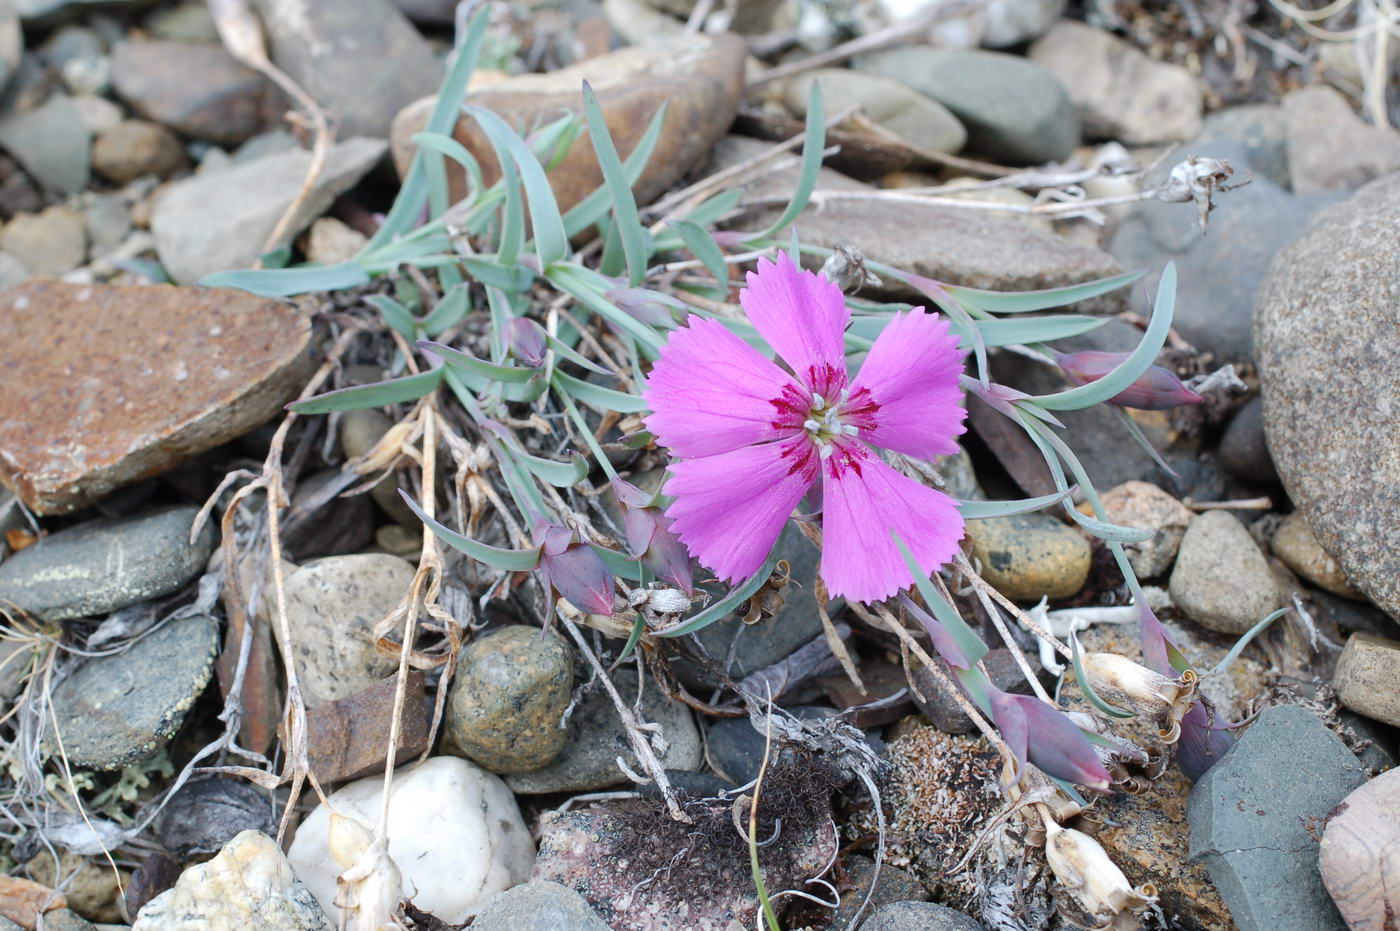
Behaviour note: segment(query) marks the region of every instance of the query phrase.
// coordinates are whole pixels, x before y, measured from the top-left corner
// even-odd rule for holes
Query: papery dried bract
[[[574,533],[562,526],[541,521],[534,529],[534,542],[542,547],[539,568],[547,590],[556,591],[577,609],[593,614],[612,615],[614,584],[612,573],[588,544],[578,541]]]
[[[1145,907],[1156,899],[1156,889],[1149,884],[1135,888],[1095,839],[1079,831],[1062,827],[1053,821],[1047,820],[1045,852],[1047,860],[1056,878],[1090,916],[1103,923],[1101,927],[1136,927],[1131,918],[1123,923],[1121,918]]]
[[[337,892],[335,903],[342,911],[340,925],[341,931],[382,931],[405,928],[401,906],[404,899],[401,873],[389,854],[385,840],[374,836],[370,830],[355,818],[331,810],[328,829],[328,849],[333,860],[342,870],[337,876]]]
[[[1194,701],[1198,679],[1190,669],[1174,680],[1117,654],[1109,653],[1091,653],[1083,656],[1082,663],[1090,684],[1101,699],[1120,707],[1128,707],[1159,723],[1162,739],[1169,743],[1176,741],[1180,731],[1180,722]]]
[[[1190,404],[1201,403],[1204,399],[1197,393],[1188,389],[1176,375],[1162,366],[1152,365],[1137,380],[1107,402],[1120,406],[1143,410],[1163,410]],[[1056,361],[1073,383],[1080,385],[1092,383],[1115,369],[1129,357],[1128,353],[1084,351],[1075,353],[1057,355]]]

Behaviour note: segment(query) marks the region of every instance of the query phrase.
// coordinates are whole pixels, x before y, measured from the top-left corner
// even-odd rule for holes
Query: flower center
[[[849,389],[842,389],[840,396],[833,402],[829,402],[820,394],[813,392],[811,399],[811,404],[803,426],[809,436],[816,445],[822,459],[828,458],[834,450],[834,441],[843,437],[859,435],[859,427],[843,422],[842,413],[849,396]]]

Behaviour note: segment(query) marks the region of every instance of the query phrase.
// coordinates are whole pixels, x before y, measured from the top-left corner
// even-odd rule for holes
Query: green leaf
[[[604,296],[605,292],[613,287],[612,283],[594,271],[577,265],[560,263],[546,270],[546,277],[558,288],[569,293],[590,309],[629,333],[651,351],[654,357],[664,343],[663,339],[653,330],[619,308]]]
[[[534,475],[555,487],[571,487],[587,476],[589,468],[586,460],[576,452],[572,452],[570,462],[564,463],[532,455],[523,448],[510,430],[493,420],[483,420],[480,425],[502,443],[512,455]]]
[[[406,339],[412,341],[415,337],[416,320],[413,314],[400,302],[390,297],[383,295],[370,295],[365,298],[366,302],[377,309],[387,324]]]
[[[497,155],[502,174],[502,182],[505,194],[505,202],[497,244],[496,262],[500,265],[508,268],[514,266],[525,241],[524,201],[521,191],[519,173],[513,160],[497,148]]]
[[[531,571],[539,566],[541,547],[519,550],[504,549],[481,543],[451,530],[425,513],[411,495],[400,488],[401,497],[418,518],[441,540],[461,552],[494,568],[509,571]]]
[[[916,587],[932,614],[945,628],[954,639],[973,666],[988,652],[988,647],[959,614],[941,595],[931,583],[926,573],[922,571],[902,538],[896,533],[891,533],[912,576]]]
[[[1046,342],[1078,336],[1096,329],[1107,323],[1109,318],[1080,315],[1056,315],[1049,316],[1008,319],[983,319],[975,322],[986,346],[1000,346]]]
[[[451,158],[463,167],[469,178],[469,202],[473,202],[481,196],[484,190],[483,178],[479,162],[466,147],[452,137],[440,133],[420,132],[414,134],[410,139],[417,145]]]
[[[1162,273],[1150,323],[1139,344],[1125,360],[1104,376],[1087,384],[1056,393],[1035,398],[1036,403],[1049,410],[1079,410],[1115,397],[1145,373],[1153,363],[1165,342],[1172,322],[1176,290],[1176,271],[1174,262],[1168,262]]]
[[[825,119],[820,81],[811,81],[805,127],[806,135],[798,180],[789,204],[774,224],[754,238],[762,239],[773,235],[790,225],[806,207],[814,189],[824,156],[825,142]]]
[[[995,313],[1020,313],[1055,308],[1101,295],[1133,283],[1145,274],[1145,269],[1081,284],[1051,289],[1021,292],[996,292],[950,285],[945,286],[946,290],[965,303],[982,310]]]
[[[669,225],[679,233],[690,251],[705,267],[724,289],[728,288],[730,277],[730,268],[722,251],[710,233],[691,220],[672,220]]]
[[[575,236],[598,221],[607,214],[609,207],[609,190],[605,184],[596,189],[567,212],[563,218],[566,231],[569,237]],[[626,181],[629,188],[635,184],[649,160],[659,139],[667,109],[663,104],[652,118],[645,133],[623,164]]]
[[[451,288],[441,299],[433,310],[419,322],[430,336],[436,336],[460,322],[466,315],[469,309],[469,290],[465,285],[459,284]]]
[[[331,266],[307,265],[285,269],[249,269],[225,271],[206,276],[198,281],[200,286],[237,288],[262,297],[282,297],[317,291],[334,291],[369,284],[370,278],[365,268],[357,262],[351,261]]]
[[[437,387],[443,376],[443,368],[439,367],[430,371],[377,383],[340,389],[292,403],[288,408],[299,414],[321,414],[336,411],[365,409],[413,401],[425,396]]]
[[[1225,671],[1238,657],[1243,650],[1252,640],[1266,629],[1276,619],[1293,610],[1293,607],[1284,607],[1271,612],[1257,623],[1238,640],[1216,666],[1212,675]]]
[[[728,616],[743,602],[752,596],[769,578],[779,559],[778,548],[775,544],[762,566],[741,586],[734,589],[722,599],[676,626],[656,633],[661,637],[679,637],[698,631]]]
[[[590,548],[599,556],[610,571],[615,575],[633,581],[639,581],[641,577],[640,564],[638,560],[594,544],[589,544]]]
[[[463,109],[475,118],[491,142],[501,164],[512,158],[520,171],[520,177],[526,191],[533,235],[541,268],[546,268],[568,256],[569,245],[556,199],[540,162],[522,139],[496,114],[482,107],[467,105]]]
[[[546,335],[546,345],[560,356],[588,370],[598,374],[613,376],[612,372],[590,360],[565,343],[552,336]]]
[[[633,193],[595,94],[586,79],[583,84],[583,107],[591,141],[613,202],[613,214],[627,262],[630,284],[635,287],[642,282],[649,256],[648,233],[641,225]]]
[[[281,269],[286,268],[292,258],[292,248],[290,243],[285,243],[267,252],[262,253],[259,257],[260,267],[266,269]]]
[[[1135,717],[1135,712],[1118,708],[1105,700],[1096,693],[1088,676],[1083,667],[1081,649],[1075,632],[1071,629],[1070,636],[1073,669],[1082,692],[1091,705],[1108,716],[1123,719]]]
[[[1113,524],[1084,514],[1076,509],[1067,505],[1066,512],[1078,523],[1091,533],[1102,539],[1122,543],[1139,543],[1152,538],[1156,532],[1152,529],[1134,528]]]
[[[503,290],[518,293],[527,289],[535,277],[534,272],[526,266],[516,264],[506,265],[488,258],[466,256],[461,259],[462,265],[473,278],[483,284]]]
[[[419,348],[441,358],[445,364],[455,369],[493,381],[515,384],[523,384],[539,374],[538,370],[497,364],[483,361],[470,354],[433,341],[421,340],[417,343]]]
[[[988,519],[1036,511],[1065,500],[1073,490],[1072,489],[1042,496],[1016,500],[1000,501],[957,500],[957,507],[965,520]]]
[[[439,90],[433,110],[425,127],[426,132],[450,136],[453,129],[482,45],[489,21],[489,9],[483,7],[474,14],[468,24],[465,38]],[[419,149],[414,155],[407,175],[384,223],[361,252],[363,256],[407,233],[415,226],[429,195],[424,162],[432,154]]]
[[[620,413],[638,413],[648,410],[645,400],[639,396],[601,387],[556,370],[553,375],[556,387],[577,400],[603,411],[614,411]]]

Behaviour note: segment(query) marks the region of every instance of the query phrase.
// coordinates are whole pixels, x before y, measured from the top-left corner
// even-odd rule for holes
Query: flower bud
[[[1109,400],[1110,404],[1144,410],[1162,410],[1190,404],[1201,403],[1204,399],[1198,394],[1188,389],[1176,375],[1162,366],[1152,365],[1133,383]],[[1078,385],[1085,385],[1095,381],[1112,371],[1128,357],[1129,353],[1085,351],[1058,355],[1057,362],[1072,382]]]
[[[1177,743],[1176,760],[1183,773],[1195,783],[1234,745],[1233,737],[1224,728],[1215,726],[1212,713],[1208,710],[1198,696],[1181,720],[1180,734]]]
[[[1097,920],[1106,924],[1122,913],[1140,910],[1156,899],[1156,889],[1148,883],[1135,889],[1097,841],[1080,831],[1064,828],[1048,818],[1045,825],[1047,835],[1045,848],[1046,858],[1056,878],[1086,912]]]
[[[1178,679],[1171,679],[1117,654],[1109,653],[1090,653],[1082,657],[1083,669],[1095,693],[1111,704],[1129,707],[1162,725],[1162,737],[1169,743],[1174,742],[1179,734],[1179,722],[1190,706],[1195,695],[1197,679],[1195,673],[1189,670]]]
[[[1093,746],[1061,710],[1032,696],[1008,694],[990,685],[988,689],[991,715],[1003,739],[1021,763],[1030,762],[1051,776],[1098,790],[1107,790],[1112,779]]]
[[[614,580],[611,571],[590,546],[578,540],[571,530],[560,525],[541,521],[534,528],[533,535],[536,543],[542,547],[539,568],[547,592],[557,592],[579,610],[594,614],[611,615],[613,611]]]
[[[685,310],[687,306],[675,298],[661,292],[642,288],[619,287],[605,292],[605,298],[633,318],[647,325],[667,327],[674,325],[675,321],[672,309]]]
[[[515,317],[510,322],[508,329],[508,345],[511,356],[530,368],[537,367],[543,363],[547,347],[546,332],[540,324],[528,317]]]
[[[694,591],[689,552],[671,530],[671,520],[655,505],[656,497],[619,478],[611,482],[616,497],[623,507],[625,529],[629,549],[633,557],[641,559],[657,578],[689,593]]]

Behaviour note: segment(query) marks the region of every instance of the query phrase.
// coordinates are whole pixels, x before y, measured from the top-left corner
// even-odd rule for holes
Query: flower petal
[[[809,404],[806,394],[789,375],[717,321],[693,317],[690,325],[673,331],[652,370],[643,396],[653,412],[645,421],[660,443],[682,458],[711,456],[748,445],[789,436],[799,429]],[[802,410],[787,410],[794,404]]]
[[[952,499],[895,471],[861,443],[844,443],[824,462],[822,577],[830,594],[859,602],[879,601],[912,584],[913,579],[890,532],[898,532],[923,572],[929,572],[951,560],[964,533],[964,522]]]
[[[959,379],[963,369],[964,354],[958,348],[958,340],[942,317],[917,309],[896,315],[882,330],[853,383],[846,419],[860,428],[860,438],[874,445],[923,458],[958,452],[954,438],[965,431],[965,416]]]
[[[755,328],[805,385],[829,399],[834,398],[847,383],[844,350],[844,331],[851,315],[840,289],[831,281],[812,272],[799,269],[786,253],[780,253],[777,264],[760,258],[756,271],[747,274],[747,287],[740,292],[740,301]]]
[[[740,448],[718,455],[674,462],[663,492],[676,498],[665,514],[672,519],[671,529],[702,564],[730,583],[746,580],[761,566],[795,507],[816,478],[819,462],[814,445],[804,434],[784,441]]]

